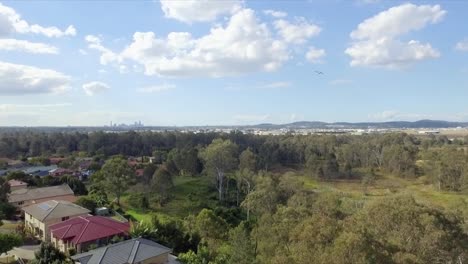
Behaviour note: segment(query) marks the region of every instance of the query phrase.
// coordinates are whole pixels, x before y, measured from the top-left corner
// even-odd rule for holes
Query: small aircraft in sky
[[[316,69],[315,73],[321,75],[325,74],[324,73],[320,71],[317,71]]]

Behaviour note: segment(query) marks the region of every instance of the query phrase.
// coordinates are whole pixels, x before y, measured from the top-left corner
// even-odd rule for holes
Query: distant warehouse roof
[[[35,200],[54,197],[68,195],[73,195],[74,193],[68,185],[64,183],[64,185],[55,186],[39,188],[29,189],[24,189],[13,191],[9,194],[8,201],[11,202],[15,202]]]

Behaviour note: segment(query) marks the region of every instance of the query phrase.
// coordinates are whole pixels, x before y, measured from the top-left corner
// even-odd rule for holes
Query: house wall
[[[70,244],[65,242],[62,240],[56,238],[51,235],[51,242],[53,246],[62,252],[67,253],[68,253],[68,249],[70,248]]]
[[[96,247],[102,247],[108,245],[114,236],[125,237],[124,233],[119,234],[108,237],[101,238],[93,241],[90,241],[83,243],[75,245],[53,237],[52,232],[50,235],[52,244],[58,249],[64,253],[68,253],[68,249],[73,247],[76,251],[76,253],[80,253],[88,251],[88,247],[94,244],[98,246]]]
[[[27,187],[27,185],[19,185],[15,186],[10,186],[10,190],[13,191],[24,189],[28,188]]]
[[[34,235],[40,239],[40,240],[45,241],[46,235],[45,231],[45,227],[44,223],[39,220],[35,218],[31,215],[27,213],[25,213],[25,227]]]

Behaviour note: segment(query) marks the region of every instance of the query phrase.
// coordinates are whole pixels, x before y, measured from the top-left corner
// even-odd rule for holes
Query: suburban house
[[[124,223],[110,218],[99,216],[78,216],[59,223],[49,226],[51,233],[51,242],[56,248],[65,253],[69,252],[69,249],[75,249],[77,253],[80,253],[87,250],[90,245],[104,246],[110,243],[113,237],[118,236],[116,237],[126,238],[129,234],[129,223]]]
[[[49,175],[55,177],[60,177],[66,175],[71,175],[75,172],[73,171],[68,169],[62,168],[59,168],[49,171]]]
[[[106,263],[119,264],[179,264],[175,256],[171,255],[171,249],[149,240],[141,238],[137,238],[110,245],[104,247],[95,249],[88,252],[75,255],[71,257],[77,264],[102,264]]]
[[[46,176],[52,170],[57,169],[57,165],[51,165],[49,166],[32,166],[24,168],[23,168],[20,170],[29,175],[38,176]]]
[[[8,183],[10,186],[10,191],[14,191],[22,189],[26,189],[28,185],[26,182],[21,181],[12,179],[13,180],[9,180]]]
[[[63,161],[67,159],[66,158],[60,157],[50,157],[49,159],[51,164],[57,165]]]
[[[43,241],[50,241],[50,232],[49,226],[69,219],[75,217],[88,215],[90,211],[87,209],[67,201],[53,200],[42,202],[42,203],[32,205],[22,208],[25,214],[25,229],[29,231]]]
[[[135,171],[135,176],[138,177],[142,177],[144,174],[144,169],[138,169],[136,170]]]
[[[74,193],[71,189],[66,183],[62,185],[54,186],[38,188],[30,188],[32,189],[25,188],[12,191],[8,196],[8,202],[13,205],[19,207],[23,207],[38,203],[55,199],[58,200],[63,200],[72,202],[76,201],[76,196],[75,198]]]

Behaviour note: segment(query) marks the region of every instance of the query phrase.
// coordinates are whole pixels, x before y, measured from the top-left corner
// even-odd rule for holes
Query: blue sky
[[[284,123],[303,120],[336,121],[375,121],[437,119],[468,121],[468,27],[465,26],[468,3],[464,1],[412,1],[356,0],[262,1],[171,0],[163,1],[2,1],[0,7],[0,126],[105,125],[111,123],[132,123],[139,120],[148,125],[229,125],[265,123]],[[323,71],[323,76],[314,72]]]

